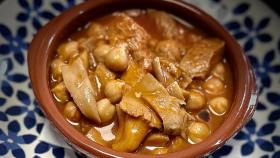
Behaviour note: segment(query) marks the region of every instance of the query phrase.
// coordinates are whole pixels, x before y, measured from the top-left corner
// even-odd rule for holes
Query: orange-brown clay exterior
[[[178,1],[170,0],[91,0],[76,6],[64,12],[52,20],[37,33],[31,43],[28,50],[28,67],[34,93],[42,108],[46,116],[55,129],[62,135],[67,143],[80,152],[88,156],[111,157],[164,157],[168,158],[199,157],[209,154],[220,147],[243,127],[252,116],[254,111],[257,99],[257,94],[254,74],[249,62],[235,39],[217,22],[211,17],[199,9],[189,4]],[[51,94],[49,82],[49,74],[50,62],[54,54],[59,43],[70,35],[79,27],[84,25],[89,21],[97,17],[116,11],[128,9],[143,9],[152,8],[165,11],[191,23],[197,27],[222,39],[226,42],[226,47],[225,51],[226,57],[230,64],[233,73],[234,89],[234,100],[230,111],[219,129],[218,129],[210,136],[202,142],[180,151],[173,153],[163,155],[155,156],[142,155],[130,153],[118,152],[98,144],[88,139],[70,125],[59,111]]]

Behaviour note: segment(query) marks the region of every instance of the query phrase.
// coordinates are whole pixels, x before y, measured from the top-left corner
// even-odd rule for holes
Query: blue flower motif
[[[36,127],[36,130],[38,134],[40,134],[43,128],[44,124],[45,123],[38,123]]]
[[[254,46],[254,41],[257,40],[261,42],[269,42],[272,40],[272,36],[269,34],[263,31],[268,25],[270,21],[270,18],[266,17],[262,18],[255,26],[253,19],[249,16],[246,16],[244,19],[242,26],[241,25],[240,23],[234,20],[226,23],[225,26],[229,31],[232,31],[233,35],[237,40],[241,40],[244,39],[245,41],[244,45],[243,47],[246,52],[249,52]],[[243,25],[244,27],[244,28],[242,27]]]
[[[248,57],[254,69],[257,76],[257,79],[260,79],[261,84],[259,85],[260,89],[260,93],[261,92],[263,87],[268,88],[270,87],[271,83],[271,79],[269,75],[271,73],[280,73],[280,65],[278,64],[272,64],[272,63],[275,58],[275,52],[274,50],[270,50],[270,51],[266,53],[264,57],[262,62],[259,61],[256,57],[252,55],[248,55]]]
[[[11,71],[13,68],[13,64],[11,59],[9,58],[2,58],[4,59],[0,60],[0,88],[3,93],[4,94],[9,97],[11,97],[12,96],[14,91],[11,84],[10,85],[10,81],[12,82],[21,83],[27,80],[28,79],[26,75],[18,73],[11,73]]]
[[[213,158],[219,158],[223,156],[229,155],[233,148],[234,147],[227,145],[225,145],[213,153],[211,154]]]
[[[273,111],[269,114],[268,119],[270,121],[275,121],[280,120],[280,109],[278,109]]]
[[[269,158],[269,155],[265,154],[266,155],[263,155],[259,158]]]
[[[25,61],[25,58],[23,53],[26,49],[27,48],[27,44],[24,39],[25,39],[27,35],[27,31],[26,27],[22,26],[18,27],[16,34],[17,35],[13,35],[9,28],[3,24],[0,23],[0,35],[8,42],[4,43],[0,43],[0,55],[7,55],[12,52],[15,59],[19,64],[23,65]]]
[[[66,9],[71,7],[75,5],[76,1],[75,3],[75,0],[67,0],[66,4],[65,5],[60,3],[56,1],[51,3],[51,6],[56,10],[60,12],[64,11]]]
[[[273,104],[271,105],[276,105],[278,108],[279,106],[279,108],[273,111],[269,114],[268,119],[270,121],[275,121],[280,120],[280,94],[273,92],[268,92],[267,95],[267,100],[271,103]]]
[[[7,134],[2,131],[4,130],[0,129],[0,139],[2,143],[0,143],[0,157],[2,154],[2,156],[6,154],[10,149],[14,157],[23,158],[25,157],[25,154],[19,144],[29,144],[33,142],[37,138],[36,136],[31,134],[19,135],[18,134],[20,130],[20,126],[18,122],[15,120],[13,121],[11,121],[8,125],[8,130]]]
[[[280,135],[278,136],[277,137],[276,135],[272,137],[272,142],[276,145],[280,146]]]
[[[274,153],[273,154],[271,157],[272,158],[279,158],[280,156],[280,150]]]
[[[59,158],[64,157],[65,153],[64,148],[59,146],[54,145],[43,141],[41,141],[41,142],[37,144],[34,150],[35,153],[38,154],[42,154],[48,152],[51,148],[52,150],[53,156],[57,158]]]
[[[275,92],[268,92],[267,95],[267,100],[274,105],[275,105],[280,108],[280,94]]]
[[[275,150],[273,143],[263,138],[265,136],[267,136],[273,133],[276,127],[277,126],[273,123],[269,123],[265,124],[257,131],[256,127],[256,123],[254,119],[252,119],[252,120],[248,122],[244,129],[237,134],[234,138],[234,139],[242,141],[241,140],[245,141],[245,142],[241,147],[241,154],[245,156],[246,156],[250,154],[254,151],[255,147],[255,144],[257,144],[261,150],[269,152],[271,152]]]
[[[260,101],[258,101],[256,108],[256,110],[266,110],[268,108]]]
[[[280,146],[280,136],[273,136],[272,139],[272,141],[275,145]],[[279,158],[280,156],[280,150],[279,150],[275,152],[274,152],[272,156],[272,158]]]
[[[18,90],[16,95],[17,99],[24,105],[14,105],[5,110],[6,114],[13,116],[20,115],[24,113],[26,114],[24,118],[24,125],[29,129],[35,126],[36,122],[35,112],[36,113],[42,117],[44,116],[42,112],[38,106],[35,105],[38,103],[36,103],[35,99],[32,104],[36,106],[31,106],[32,103],[30,98],[28,94],[26,92],[19,90]]]
[[[233,12],[234,15],[239,15],[244,13],[249,9],[250,5],[248,3],[244,2],[243,3],[239,3],[238,5],[234,7]]]
[[[45,19],[48,20],[52,19],[55,16],[50,11],[46,10],[42,10],[42,5],[43,1],[41,0],[33,0],[33,2],[31,5],[28,1],[24,0],[18,0],[18,4],[23,8],[23,11],[19,12],[17,15],[16,19],[21,22],[25,22],[29,20],[30,19],[34,28],[37,30],[42,26],[40,21],[39,19],[40,17]]]
[[[11,73],[11,71],[13,68],[13,64],[11,59],[9,58],[2,58],[4,59],[0,60],[0,88],[3,93],[4,94],[9,97],[11,97],[13,95],[13,91],[14,91],[10,82],[21,83],[27,80],[28,78],[25,74],[17,73]]]
[[[0,111],[0,121],[8,121],[8,118],[4,112]],[[6,99],[1,97],[0,98],[0,107],[4,105],[6,103]]]

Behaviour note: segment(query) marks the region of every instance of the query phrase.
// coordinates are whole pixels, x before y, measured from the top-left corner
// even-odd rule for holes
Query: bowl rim
[[[249,61],[241,48],[237,42],[216,20],[200,9],[188,3],[180,1],[164,0],[138,0],[134,1],[126,0],[97,0],[93,1],[87,1],[77,5],[65,11],[53,19],[38,32],[33,39],[28,49],[28,66],[29,74],[34,93],[46,116],[52,125],[64,138],[68,144],[88,155],[98,155],[102,157],[148,157],[195,157],[202,156],[210,153],[222,145],[231,137],[239,131],[252,116],[254,111],[257,100],[257,90],[255,80],[255,76]],[[194,21],[188,21],[192,24],[194,23],[201,24],[200,29],[205,24],[209,27],[214,30],[215,34],[223,37],[227,44],[226,48],[232,51],[232,60],[240,62],[234,66],[237,70],[235,77],[239,76],[235,89],[235,94],[233,102],[235,105],[223,123],[223,129],[219,128],[205,140],[188,148],[172,153],[157,156],[141,155],[132,153],[118,152],[98,144],[88,139],[83,135],[71,126],[57,109],[48,107],[56,107],[50,91],[48,74],[49,70],[48,55],[50,50],[52,50],[56,47],[55,43],[57,39],[64,35],[61,33],[68,25],[79,17],[85,16],[90,10],[97,9],[103,9],[113,5],[119,5],[119,8],[128,9],[132,6],[136,7],[145,5],[156,9],[167,10],[173,7],[174,11],[167,11],[172,14],[180,14],[175,11],[191,14],[187,16],[194,16]],[[111,12],[109,8],[107,13]],[[122,2],[124,5],[120,5]]]

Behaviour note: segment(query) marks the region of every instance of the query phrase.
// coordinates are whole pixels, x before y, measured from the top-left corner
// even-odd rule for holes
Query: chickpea
[[[85,38],[81,38],[77,40],[78,44],[78,50],[83,51],[90,51],[91,49],[89,47],[89,43],[88,45],[89,41],[88,43],[89,40]]]
[[[51,64],[51,68],[52,78],[56,81],[61,81],[62,79],[62,72],[61,67],[64,65],[66,65],[61,59],[57,58],[58,59],[54,59]]]
[[[92,127],[92,122],[90,120],[86,119],[81,119],[80,124],[80,128],[82,133],[84,134],[88,132]]]
[[[219,78],[219,79],[224,80],[225,68],[223,64],[224,63],[218,63],[214,68],[211,73],[213,75]]]
[[[92,23],[89,27],[87,33],[88,36],[90,37],[94,37],[96,39],[101,39],[106,38],[105,35],[106,37],[106,32],[105,27],[97,23]]]
[[[169,150],[172,152],[173,152],[183,149],[187,143],[182,137],[178,136],[176,136],[176,137],[172,139],[169,146]]]
[[[111,48],[111,46],[107,44],[101,44],[95,48],[93,52],[93,54],[95,58],[97,61],[98,62],[102,62],[103,64],[106,55],[110,52]]]
[[[114,104],[119,102],[122,98],[122,96],[124,92],[125,86],[125,82],[124,82],[120,80],[110,80],[105,86],[104,93],[107,98]]]
[[[106,44],[106,41],[101,39],[96,40],[94,37],[90,37],[88,38],[81,38],[78,40],[79,48],[80,51],[84,51],[93,52],[93,50],[97,47],[102,44]]]
[[[192,122],[190,126],[189,127],[189,140],[190,142],[195,144],[200,142],[207,138],[210,134],[210,130],[206,124],[199,122]]]
[[[96,47],[107,44],[107,41],[103,39],[98,39],[100,40],[95,41],[95,45]]]
[[[129,59],[127,49],[124,47],[115,47],[106,55],[105,60],[105,65],[110,69],[117,72],[126,70],[127,66],[128,68],[128,63]]]
[[[228,108],[228,100],[224,97],[216,97],[212,99],[209,102],[209,109],[210,109],[213,114],[214,112],[214,114],[219,116],[224,114],[224,112],[225,114]]]
[[[212,76],[211,78],[207,79],[205,83],[204,82],[203,87],[208,94],[214,95],[218,95],[223,93],[225,88],[225,86],[223,82],[223,81],[216,77]]]
[[[75,103],[71,101],[67,103],[65,107],[63,112],[67,119],[69,119],[71,121],[78,122],[80,120],[81,116],[81,114],[79,110],[75,104]]]
[[[102,99],[97,102],[97,106],[98,112],[102,122],[104,123],[108,123],[108,122],[112,121],[113,117],[115,116],[116,110],[115,106],[110,103],[109,99],[105,98],[103,99]]]
[[[68,101],[70,98],[70,96],[66,88],[64,83],[62,82],[61,82],[55,86],[51,91],[53,92],[55,99],[59,102],[63,102],[61,103]]]
[[[191,90],[188,97],[187,104],[187,108],[189,109],[196,110],[200,109],[204,107],[206,103],[206,101],[205,97],[203,93],[197,90]]]
[[[184,89],[181,88],[181,90],[185,100],[189,98],[190,91],[188,91]]]
[[[74,41],[73,41],[66,43],[59,46],[58,50],[57,50],[60,57],[61,58],[64,60],[67,60],[73,58],[79,54],[78,46],[78,42]]]

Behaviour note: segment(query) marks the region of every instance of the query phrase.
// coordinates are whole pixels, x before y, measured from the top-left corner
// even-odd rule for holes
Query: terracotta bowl
[[[202,142],[180,151],[173,153],[157,156],[156,157],[167,157],[171,158],[192,157],[200,157],[208,154],[223,146],[226,141],[237,133],[248,121],[252,117],[255,107],[257,99],[257,95],[254,74],[250,65],[243,51],[235,39],[215,20],[207,14],[199,9],[189,4],[178,1],[168,0],[154,1],[156,0],[95,0],[93,1],[87,1],[64,12],[52,20],[37,33],[32,41],[28,50],[28,67],[34,93],[42,108],[46,116],[55,129],[62,135],[67,143],[80,152],[88,156],[113,157],[155,157],[155,156],[142,155],[130,153],[118,152],[98,144],[90,140],[72,127],[66,120],[60,112],[50,91],[49,78],[50,61],[54,55],[59,44],[79,27],[84,25],[89,21],[93,19],[112,12],[122,10],[135,8],[140,9],[152,8],[165,11],[176,16],[213,35],[222,39],[226,42],[226,46],[225,55],[230,64],[233,75],[234,93],[233,102],[229,113],[220,127],[205,140]]]

